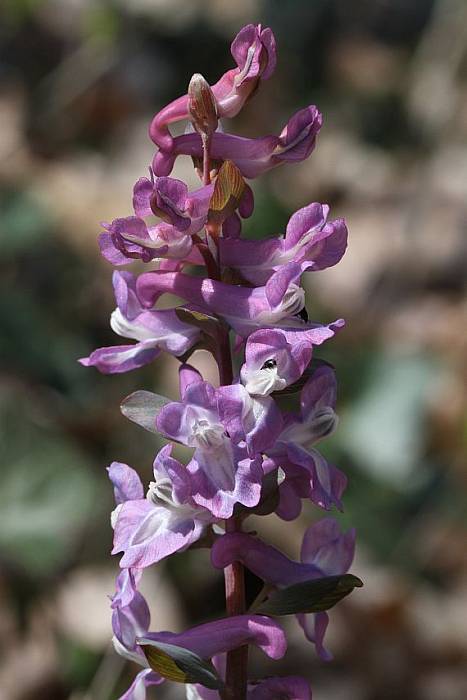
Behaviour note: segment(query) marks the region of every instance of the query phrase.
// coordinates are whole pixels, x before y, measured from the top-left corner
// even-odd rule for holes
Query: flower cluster
[[[335,371],[326,363],[313,359],[313,351],[343,327],[342,319],[323,325],[307,320],[302,275],[335,265],[346,251],[347,229],[343,219],[329,220],[329,206],[314,201],[291,215],[284,234],[253,241],[241,236],[242,220],[254,212],[253,192],[246,181],[286,162],[299,162],[311,154],[323,119],[314,104],[293,114],[279,135],[248,139],[224,133],[219,119],[236,115],[276,66],[276,48],[272,31],[248,24],[235,38],[230,49],[236,65],[211,86],[198,74],[193,75],[187,93],[161,110],[152,121],[149,134],[157,147],[148,178],[139,178],[133,189],[133,215],[104,224],[99,240],[102,255],[117,268],[138,259],[151,267],[137,276],[121,269],[113,272],[116,307],[109,322],[116,334],[135,342],[95,350],[80,362],[106,373],[125,372],[153,362],[162,351],[179,357],[179,402],[139,390],[124,401],[122,411],[128,418],[171,441],[154,457],[154,479],[145,488],[133,468],[115,461],[108,470],[115,494],[113,554],[122,554],[111,610],[115,650],[142,667],[123,699],[142,700],[148,687],[169,680],[185,683],[187,699],[307,700],[312,695],[307,681],[295,676],[248,681],[245,649],[252,643],[273,660],[284,656],[287,639],[275,616],[293,613],[322,660],[332,658],[324,643],[329,608],[362,582],[347,573],[354,555],[354,531],[343,533],[332,516],[316,521],[304,534],[299,561],[293,561],[242,527],[249,515],[275,513],[285,521],[296,519],[306,499],[322,510],[341,509],[347,477],[315,448],[318,442],[332,433],[337,424]],[[227,617],[179,633],[150,631],[150,610],[138,588],[144,569],[197,543],[211,548],[211,565],[226,572]],[[187,360],[198,347],[211,352],[219,367],[219,386],[210,385]],[[176,157],[190,155],[201,180],[199,188],[190,192],[185,183],[170,176]],[[243,566],[265,582],[263,591],[248,611],[244,601]],[[187,465],[172,456],[172,441],[192,449]],[[168,293],[181,299],[178,306],[158,308],[159,299]],[[179,120],[188,123],[185,134],[173,137],[168,127]],[[284,397],[296,402],[296,412],[284,410]]]

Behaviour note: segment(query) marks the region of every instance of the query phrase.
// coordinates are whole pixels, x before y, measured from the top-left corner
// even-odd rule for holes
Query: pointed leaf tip
[[[285,615],[301,613],[316,613],[330,609],[338,602],[353,591],[354,587],[362,587],[363,583],[360,579],[352,574],[343,574],[345,575],[332,576],[315,579],[299,583],[274,592],[269,597],[257,610],[257,614],[274,615]]]
[[[204,660],[193,652],[182,647],[145,638],[141,638],[136,641],[142,649],[151,668],[165,679],[180,683],[191,684],[196,683],[210,689],[217,690],[221,689],[222,683],[213,665],[209,662]]]
[[[171,402],[168,398],[148,391],[140,390],[131,394],[124,399],[120,407],[123,415],[127,418],[150,432],[158,433],[155,423],[158,414],[164,405]]]

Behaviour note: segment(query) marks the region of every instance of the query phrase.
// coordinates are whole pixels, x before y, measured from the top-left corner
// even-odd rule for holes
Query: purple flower
[[[198,504],[209,510],[216,518],[226,518],[231,517],[235,503],[240,503],[248,507],[253,507],[259,502],[263,475],[260,455],[249,456],[245,442],[234,442],[227,434],[228,422],[224,422],[219,409],[219,404],[225,405],[227,398],[223,397],[192,368],[184,366],[181,371],[181,402],[173,402],[165,405],[158,414],[156,421],[157,428],[164,436],[194,449],[193,456],[187,467],[187,472],[191,477],[192,499]],[[239,403],[236,410],[242,411],[244,406]]]
[[[138,673],[129,689],[121,696],[120,700],[143,700],[146,696],[146,688],[151,686],[160,684],[164,680],[161,676],[150,669],[146,659],[136,640],[148,632],[150,621],[150,612],[144,597],[137,591],[133,574],[125,568],[120,573],[116,581],[116,592],[112,599],[112,612],[113,644],[117,653],[127,659],[137,663],[145,669]]]
[[[239,383],[220,387],[218,391],[218,398],[219,414],[231,440],[237,443],[245,441],[249,454],[253,456],[273,446],[282,429],[283,423],[281,413],[274,400],[266,396],[252,396],[243,385]]]
[[[335,265],[343,256],[347,243],[347,230],[343,218],[327,224],[329,206],[313,203],[292,214],[287,226],[285,237],[274,237],[256,241],[241,239],[220,239],[220,252],[222,263],[237,270],[247,280],[256,285],[266,284],[271,275],[289,262],[306,263],[309,271],[320,270]]]
[[[228,71],[212,88],[219,117],[234,117],[257,88],[260,79],[268,79],[272,74],[276,64],[275,41],[272,31],[268,28],[262,29],[261,25],[250,24],[244,27],[235,38],[231,46],[232,55],[237,64],[237,68]],[[189,96],[185,95],[175,100],[165,107],[154,117],[149,130],[151,139],[162,149],[169,151],[173,148],[173,139],[168,129],[169,124],[190,118],[189,109]]]
[[[133,203],[136,215],[141,218],[153,215],[158,216],[179,231],[191,234],[199,232],[205,224],[210,200],[212,196],[214,185],[206,185],[190,193],[184,182],[170,177],[158,177],[153,180],[146,178],[140,178],[135,185],[133,192]]]
[[[311,360],[313,345],[312,341],[313,331],[301,334],[301,338],[292,343],[288,342],[288,333],[281,329],[261,329],[252,333],[247,339],[245,353],[245,362],[240,371],[240,377],[248,393],[257,396],[267,396],[275,391],[279,391],[292,384],[299,379]],[[321,340],[318,335],[317,340]]]
[[[150,483],[146,498],[125,501],[119,504],[112,514],[112,519],[114,530],[114,541],[113,554],[124,552],[120,564],[122,568],[145,568],[178,551],[184,550],[201,537],[207,525],[214,521],[210,512],[196,504],[192,497],[192,481],[188,472],[179,462],[171,457],[171,445],[166,445],[158,454],[154,462],[154,481]],[[115,485],[127,480],[135,481],[133,470],[126,465],[118,463],[118,471],[114,463],[108,472]]]
[[[191,192],[182,181],[168,177],[158,177],[154,179],[151,171],[151,179],[141,178],[136,182],[133,192],[133,205],[136,216],[115,219],[111,224],[103,223],[104,232],[100,234],[99,243],[103,256],[115,266],[128,265],[134,259],[141,259],[144,263],[160,258],[203,265],[204,261],[199,251],[193,244],[193,235],[201,232],[206,223],[214,185],[204,186]],[[239,203],[238,211],[244,219],[252,215],[254,204],[253,194],[250,188],[246,187]],[[223,235],[227,237],[240,236],[241,226],[240,216],[235,212],[223,223]],[[164,221],[152,226],[146,224],[143,217],[159,216]]]
[[[313,374],[303,388],[300,397],[300,415],[289,415],[286,427],[279,438],[278,443],[293,443],[307,448],[333,433],[337,426],[338,418],[335,412],[337,392],[337,384],[334,370],[329,366],[320,366]]]
[[[124,372],[139,368],[153,361],[163,350],[177,356],[182,355],[198,341],[200,331],[193,326],[178,319],[175,309],[148,310],[141,306],[136,293],[136,279],[130,272],[113,272],[113,282],[117,307],[112,313],[110,324],[114,332],[118,335],[138,341],[136,344],[105,347],[95,350],[89,357],[80,359],[80,363],[85,366],[94,366],[100,371],[107,374]]]
[[[279,487],[280,501],[277,514],[284,519],[291,520],[297,517],[301,511],[301,498],[309,498],[317,505],[327,510],[333,505],[342,510],[341,497],[347,483],[345,475],[334,466],[328,463],[325,459],[312,445],[330,434],[336,428],[337,418],[335,413],[336,385],[334,370],[326,366],[317,369],[305,385],[301,393],[301,412],[299,416],[288,415],[285,422],[285,426],[273,449],[267,451],[269,459],[264,464],[265,472],[281,466],[285,474],[285,479]]]
[[[169,292],[189,301],[204,311],[217,314],[225,319],[227,323],[241,335],[248,335],[253,329],[288,321],[304,308],[304,291],[299,285],[299,280],[302,273],[302,266],[295,263],[289,263],[273,274],[265,286],[254,288],[232,285],[207,278],[196,278],[180,272],[164,272],[156,271],[144,273],[138,278],[137,285],[138,294],[144,306],[151,307],[162,293]]]
[[[136,589],[136,584],[133,572],[128,569],[123,569],[119,574],[116,580],[116,592],[112,599],[112,627],[114,634],[114,645],[121,654],[134,659],[136,657],[138,662],[144,665],[144,655],[135,640],[148,632],[150,623],[150,612],[146,600]]]
[[[207,660],[218,654],[224,653],[237,648],[246,644],[252,644],[258,647],[268,656],[273,659],[282,658],[285,653],[287,645],[285,635],[279,624],[270,618],[262,615],[250,615],[246,614],[222,619],[203,624],[181,633],[166,632],[150,633],[145,634],[143,638],[139,640],[140,645],[146,641],[161,642],[182,647],[193,652],[202,658]]]
[[[255,178],[287,161],[301,161],[307,158],[314,149],[317,135],[322,125],[322,117],[315,105],[310,105],[294,114],[289,120],[278,137],[273,135],[250,139],[216,131],[212,136],[210,143],[210,156],[215,161],[232,160],[245,178]],[[196,133],[187,133],[171,139],[171,146],[156,153],[152,165],[155,174],[161,176],[169,175],[173,168],[177,155],[186,155],[198,159],[202,159],[202,138]]]
[[[333,575],[339,575],[347,572],[353,560],[355,543],[355,531],[351,530],[346,533],[341,533],[338,522],[331,518],[325,518],[310,526],[305,532],[301,549],[300,562],[292,561],[278,550],[255,537],[242,533],[225,534],[214,543],[211,552],[211,562],[217,568],[224,568],[235,561],[239,561],[265,582],[278,588],[289,586],[300,582]],[[328,617],[326,613],[308,614],[298,614],[297,618],[304,631],[307,638],[315,644],[319,656],[325,660],[332,658],[323,645],[324,634],[328,624]]]
[[[316,523],[305,531],[301,551],[301,561],[305,563],[312,563],[319,567],[323,576],[341,575],[348,571],[353,561],[355,549],[355,532],[353,528],[346,533],[341,534],[338,523],[333,518],[326,518]],[[297,618],[308,640],[315,644],[317,653],[323,660],[328,661],[332,659],[332,655],[323,645],[324,635],[328,625],[329,618],[327,613],[322,612],[315,614],[298,614]]]
[[[142,259],[145,263],[159,257],[163,257],[200,263],[202,260],[197,250],[193,248],[192,235],[199,232],[205,225],[211,196],[213,191],[213,185],[202,187],[192,192],[188,192],[188,188],[182,181],[167,177],[153,178],[151,172],[151,179],[141,177],[136,183],[133,190],[133,205],[136,216],[116,219],[110,224],[103,224],[104,230],[99,239],[102,255],[114,265],[126,265],[133,259]],[[143,217],[158,215],[163,221],[156,225],[148,226]]]
[[[144,498],[144,491],[143,486],[137,472],[121,462],[113,462],[107,470],[111,481],[114,487],[114,493],[116,505],[123,503],[128,500],[136,500]]]
[[[234,561],[239,561],[257,576],[273,586],[283,587],[322,576],[321,570],[314,563],[306,564],[291,560],[274,547],[266,544],[259,539],[245,533],[229,533],[218,538],[211,549],[211,562],[215,568],[223,569]]]

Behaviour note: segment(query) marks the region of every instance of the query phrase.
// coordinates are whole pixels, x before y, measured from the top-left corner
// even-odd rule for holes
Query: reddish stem
[[[229,652],[227,655],[225,685],[225,700],[246,700],[247,684],[248,645],[245,645]],[[244,570],[243,565],[239,562],[234,562],[224,569],[226,599],[226,609],[229,616],[241,615],[245,613],[245,593]],[[241,524],[234,518],[230,518],[226,523],[226,532],[241,531]]]
[[[226,666],[225,689],[224,700],[246,700],[247,682],[248,644],[228,652]],[[244,615],[246,609],[245,592],[244,567],[240,562],[234,562],[224,569],[226,600],[226,610],[228,616]],[[233,379],[232,363],[228,328],[223,331],[219,347],[218,362],[220,381],[221,385],[231,384]],[[225,521],[226,532],[232,532],[241,531],[241,521],[232,517]]]
[[[248,644],[227,653],[225,687],[222,694],[223,700],[246,700],[247,684]],[[235,562],[224,569],[226,600],[226,611],[228,616],[242,615],[246,612],[244,569],[240,562]],[[229,331],[227,327],[223,327],[219,339],[219,345],[216,360],[218,365],[220,385],[232,385],[233,377],[232,359],[230,344]],[[194,237],[199,249],[205,260],[208,273],[212,279],[221,279],[221,271],[219,262],[215,260],[207,245],[202,243],[198,236]],[[207,185],[211,183],[210,172],[210,159],[209,154],[210,138],[202,135],[203,155],[203,184]],[[232,516],[225,521],[226,532],[232,532],[241,531],[241,521]],[[206,237],[211,234],[206,226]]]
[[[211,139],[211,137],[203,133],[201,136],[202,143],[203,163],[203,171],[202,175],[203,179],[203,184],[207,185],[211,184],[210,169],[210,159],[209,150]]]

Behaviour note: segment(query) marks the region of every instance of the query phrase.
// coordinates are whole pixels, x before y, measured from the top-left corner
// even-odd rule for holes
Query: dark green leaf
[[[351,574],[333,576],[302,582],[274,592],[257,610],[258,614],[275,615],[285,615],[301,613],[314,613],[328,610],[343,598],[352,592],[354,588],[363,586],[362,580]]]
[[[204,660],[194,653],[182,647],[149,639],[144,638],[137,640],[144,653],[151,668],[165,678],[178,683],[196,683],[208,688],[216,690],[222,688],[222,683],[215,669],[211,663]]]
[[[141,390],[133,393],[124,399],[121,405],[121,411],[123,415],[133,422],[139,425],[150,432],[157,433],[155,422],[157,416],[163,406],[170,402],[169,398],[147,391]]]

